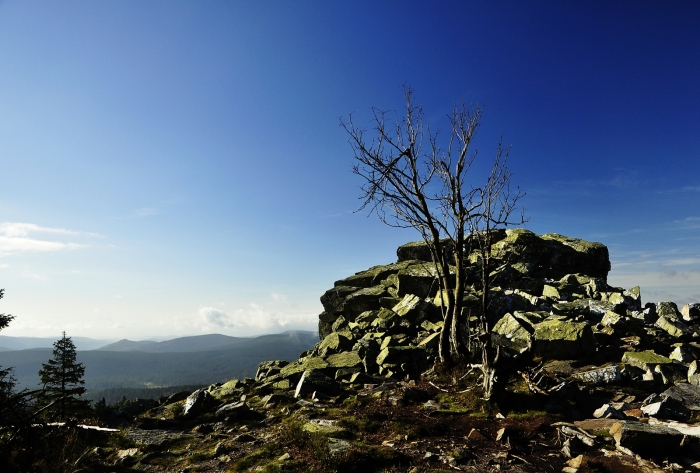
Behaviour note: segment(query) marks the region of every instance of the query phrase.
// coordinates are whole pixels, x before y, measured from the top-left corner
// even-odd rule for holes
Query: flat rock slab
[[[627,352],[623,354],[622,362],[646,371],[651,370],[656,366],[660,364],[669,364],[673,362],[671,359],[657,354],[650,350],[637,352]]]
[[[159,446],[166,442],[177,439],[186,438],[202,437],[203,436],[190,433],[167,430],[159,430],[155,429],[151,430],[146,430],[135,428],[130,428],[125,430],[125,434],[128,439],[140,445],[152,445]]]
[[[606,418],[601,418],[599,419],[588,419],[580,421],[575,421],[574,423],[577,427],[586,431],[590,433],[595,431],[599,431],[610,430],[614,424],[619,423],[619,420]]]
[[[656,458],[664,458],[677,452],[680,448],[684,435],[679,431],[663,425],[652,425],[634,421],[625,421],[614,424],[610,429],[610,433],[616,441],[617,446],[626,448],[637,454],[647,458],[651,457]]]
[[[680,402],[687,408],[692,411],[700,411],[700,387],[685,383],[681,383],[670,388],[663,392],[662,395],[673,399]]]
[[[321,419],[314,419],[305,424],[302,428],[305,431],[311,433],[332,434],[336,434],[345,430],[337,425],[337,421],[333,420]]]
[[[649,425],[658,425],[667,427],[676,430],[685,435],[690,436],[697,438],[700,438],[700,425],[694,425],[673,421],[663,421],[653,418],[649,418]]]
[[[582,372],[576,373],[572,376],[584,382],[596,385],[607,384],[620,381],[621,377],[621,373],[620,368],[616,365],[609,365],[611,366],[604,367]]]

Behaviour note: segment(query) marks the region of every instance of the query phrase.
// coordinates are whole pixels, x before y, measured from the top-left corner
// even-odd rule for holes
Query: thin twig
[[[433,382],[429,381],[428,383],[435,388],[439,390],[444,392],[448,392],[448,390],[441,388],[434,384]]]

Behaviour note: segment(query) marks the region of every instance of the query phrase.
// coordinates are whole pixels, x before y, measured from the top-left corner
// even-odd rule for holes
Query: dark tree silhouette
[[[4,402],[13,390],[15,385],[15,381],[12,372],[12,368],[0,368],[0,404],[4,404]],[[0,330],[1,330],[7,327],[14,317],[9,314],[0,314]],[[4,295],[4,289],[0,289],[0,299],[2,299]]]
[[[85,392],[83,376],[85,370],[84,365],[76,362],[76,348],[70,337],[63,332],[63,337],[54,343],[53,356],[46,364],[42,364],[42,368],[39,372],[40,379],[43,387],[38,396],[38,405],[43,406],[48,406],[47,413],[63,419],[70,415],[79,413],[89,407],[89,401],[78,398]]]
[[[14,377],[12,367],[4,368],[0,367],[0,424],[4,425],[11,423],[20,407],[24,407],[24,402],[19,402],[23,400],[15,394],[16,380]],[[5,329],[14,318],[14,316],[7,314],[0,314],[0,330]],[[4,295],[4,289],[0,289],[0,300]]]

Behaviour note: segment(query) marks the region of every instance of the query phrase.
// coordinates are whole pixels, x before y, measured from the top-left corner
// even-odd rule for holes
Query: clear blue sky
[[[151,1],[0,1],[0,287],[7,289],[0,310],[18,317],[3,335],[59,336],[62,330],[73,336],[133,339],[218,332],[237,336],[301,328],[313,330],[322,308],[318,298],[334,281],[371,266],[395,261],[395,247],[419,235],[385,227],[374,218],[357,212],[360,181],[351,173],[352,153],[338,120],[354,111],[356,120],[368,123],[370,107],[402,109],[402,84],[411,84],[431,126],[440,127],[456,98],[483,104],[484,112],[477,146],[483,159],[490,160],[500,135],[511,148],[512,180],[526,191],[527,228],[539,233],[554,232],[606,243],[614,265],[608,282],[621,287],[642,286],[644,301],[674,300],[680,303],[700,300],[700,3],[637,1],[549,1],[357,1],[169,2]]]

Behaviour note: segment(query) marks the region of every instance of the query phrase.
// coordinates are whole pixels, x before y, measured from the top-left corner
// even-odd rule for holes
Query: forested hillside
[[[98,350],[77,352],[77,361],[85,365],[85,387],[90,391],[118,388],[139,388],[190,385],[203,385],[238,378],[253,376],[259,363],[264,360],[273,359],[296,360],[301,352],[311,348],[319,340],[314,332],[288,332],[281,334],[268,335],[247,339],[237,339],[239,343],[227,348],[201,351],[158,353],[151,353],[140,351],[126,351],[118,352]],[[36,389],[39,383],[38,372],[41,367],[51,356],[51,349],[24,350],[0,352],[0,366],[12,366],[20,388]]]

